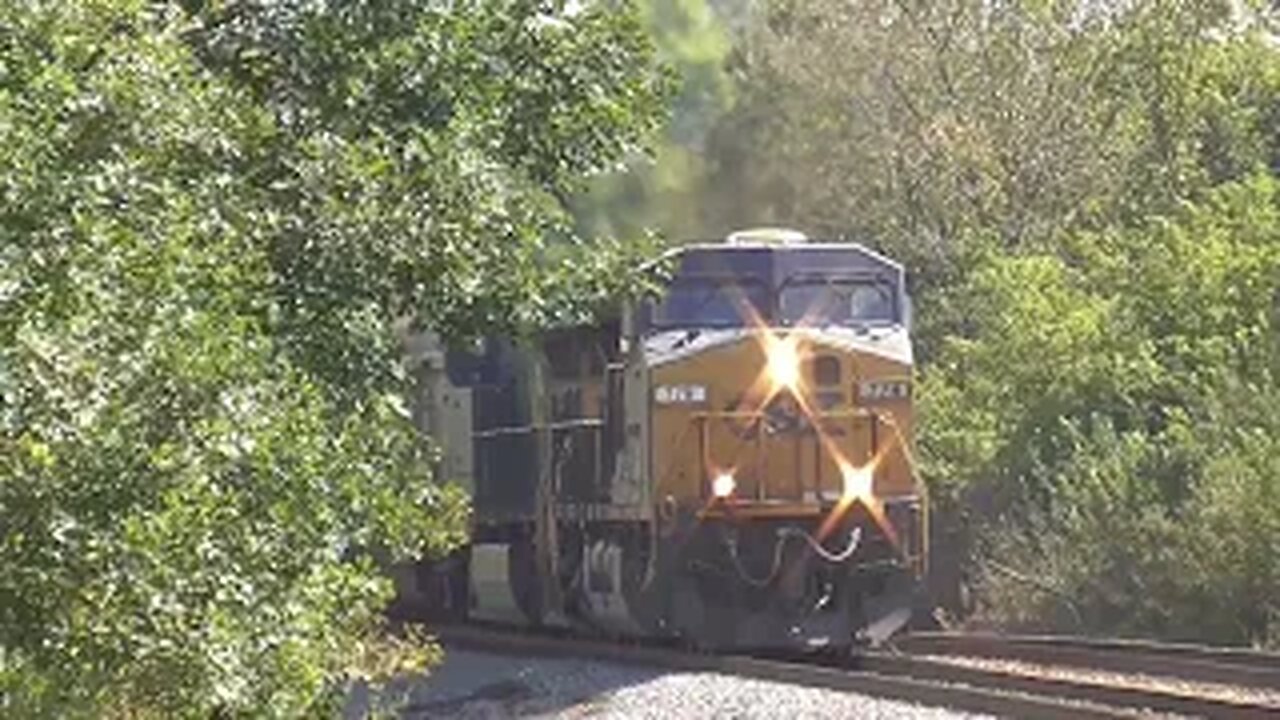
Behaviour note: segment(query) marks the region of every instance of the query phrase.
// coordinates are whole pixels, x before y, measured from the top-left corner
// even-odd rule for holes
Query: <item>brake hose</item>
[[[851,558],[860,543],[861,535],[861,528],[855,528],[851,531],[849,545],[840,553],[831,553],[810,535],[802,530],[791,527],[783,527],[778,530],[774,549],[771,569],[763,579],[754,578],[742,564],[738,552],[736,538],[729,536],[725,541],[729,548],[731,559],[741,579],[754,587],[765,587],[772,582],[780,570],[782,559],[782,553],[788,537],[801,536],[817,555],[828,562],[835,564],[841,563]]]

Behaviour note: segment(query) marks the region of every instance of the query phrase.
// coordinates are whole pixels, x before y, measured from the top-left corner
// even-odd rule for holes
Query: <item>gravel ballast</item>
[[[607,718],[866,718],[933,720],[987,717],[844,692],[702,672],[682,672],[581,659],[515,657],[449,647],[444,664],[415,686],[405,718]]]

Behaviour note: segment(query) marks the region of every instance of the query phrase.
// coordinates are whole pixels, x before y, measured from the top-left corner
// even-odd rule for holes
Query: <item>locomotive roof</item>
[[[903,268],[901,264],[859,243],[847,242],[812,242],[779,244],[737,242],[733,243],[694,243],[671,249],[664,254],[663,258],[678,260],[677,273],[683,275],[722,275],[755,276],[767,282],[777,278],[805,272],[836,276],[842,275],[886,273],[901,277]]]

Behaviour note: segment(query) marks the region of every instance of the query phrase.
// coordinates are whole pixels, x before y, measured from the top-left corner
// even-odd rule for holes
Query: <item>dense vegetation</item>
[[[734,227],[769,222],[872,243],[908,263],[917,296],[923,467],[937,503],[937,597],[952,610],[1004,626],[1104,633],[1117,632],[1240,643],[1280,645],[1280,385],[1280,42],[1274,17],[1260,4],[1167,0],[1131,3],[1047,2],[773,0],[752,13],[745,4],[723,10],[738,29],[721,69],[734,79],[732,107],[721,111],[695,150],[698,162],[686,185],[699,192],[686,234],[719,235]]]
[[[404,410],[397,328],[428,326],[447,336],[534,324],[582,309],[623,282],[616,245],[589,246],[575,239],[563,204],[583,178],[641,149],[660,120],[667,85],[634,10],[503,0],[456,3],[391,2],[61,0],[0,3],[0,527],[0,713],[16,717],[208,717],[322,714],[349,683],[420,666],[431,647],[412,634],[392,637],[378,622],[389,589],[368,554],[393,558],[446,550],[462,539],[466,500],[428,475],[431,450],[413,431]]]

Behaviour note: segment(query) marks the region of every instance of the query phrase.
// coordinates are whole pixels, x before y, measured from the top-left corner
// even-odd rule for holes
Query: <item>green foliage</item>
[[[630,251],[616,246],[583,264],[575,260],[589,245],[571,235],[561,201],[591,174],[640,146],[657,123],[665,86],[634,13],[613,5],[577,9],[527,2],[474,2],[452,9],[412,2],[149,3],[130,0],[89,0],[0,6],[0,417],[0,690],[6,710],[21,716],[294,716],[332,711],[347,681],[379,678],[427,662],[432,648],[419,637],[391,638],[379,620],[390,589],[364,548],[395,558],[448,551],[464,538],[466,498],[429,474],[434,452],[414,431],[401,402],[405,388],[394,324],[405,318],[455,337],[578,314],[630,281],[617,266]]]
[[[912,265],[921,288],[948,286],[966,269],[975,237],[1009,250],[1050,242],[1062,228],[1099,227],[1168,210],[1213,184],[1245,176],[1270,162],[1276,149],[1275,98],[1280,78],[1273,44],[1253,30],[1237,30],[1222,5],[1178,1],[1137,3],[1126,9],[1073,2],[991,4],[964,0],[924,3],[892,1],[780,0],[769,5],[737,56],[744,83],[735,112],[713,134],[708,161],[721,169],[708,185],[716,190],[706,202],[740,224],[794,224],[824,236],[849,236],[873,242]]]
[[[1069,630],[1110,631],[1257,644],[1276,643],[1280,608],[1273,603],[1280,586],[1280,481],[1275,452],[1280,435],[1274,407],[1280,396],[1280,347],[1275,299],[1280,296],[1280,186],[1269,175],[1214,190],[1203,203],[1134,229],[1072,235],[1062,243],[1075,263],[1054,256],[992,257],[958,296],[974,326],[971,337],[949,339],[928,374],[926,450],[942,483],[939,488],[979,505],[998,528],[984,554],[983,573],[989,615],[1004,622]]]

